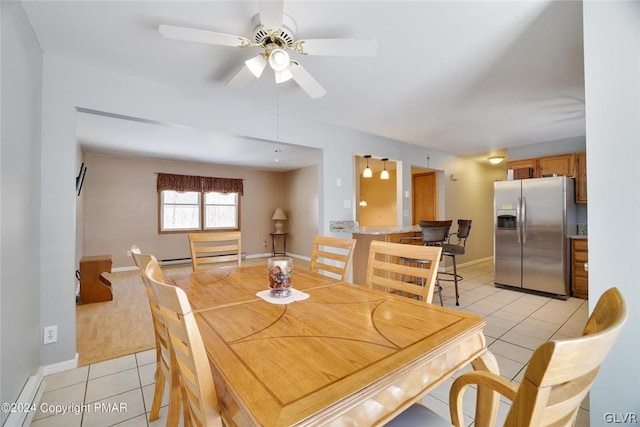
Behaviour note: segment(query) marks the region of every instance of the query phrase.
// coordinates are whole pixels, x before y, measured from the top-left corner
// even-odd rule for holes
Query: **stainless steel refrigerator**
[[[575,232],[576,224],[576,213],[574,201],[574,180],[565,176],[494,182],[494,281],[496,286],[509,287],[542,292],[561,298],[567,298],[569,294],[569,244],[568,235]]]

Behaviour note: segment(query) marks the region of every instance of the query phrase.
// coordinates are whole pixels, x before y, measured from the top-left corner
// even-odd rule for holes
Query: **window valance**
[[[209,177],[185,175],[158,173],[157,182],[157,191],[171,190],[181,192],[194,191],[208,193],[206,192],[233,193],[243,194],[243,180],[230,178]]]

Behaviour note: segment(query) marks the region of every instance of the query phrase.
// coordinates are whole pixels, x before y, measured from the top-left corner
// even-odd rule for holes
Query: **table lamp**
[[[275,224],[275,233],[283,233],[283,225],[282,221],[286,220],[287,218],[285,213],[283,209],[281,208],[277,208],[274,212],[272,219],[276,221]]]

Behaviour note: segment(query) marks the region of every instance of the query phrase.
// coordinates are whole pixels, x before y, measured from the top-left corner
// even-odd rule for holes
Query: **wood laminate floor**
[[[111,359],[140,352],[154,348],[155,344],[151,314],[145,290],[138,270],[117,272],[106,275],[112,285],[113,301],[76,305],[76,346],[79,357],[79,366],[85,366]],[[164,274],[169,275],[191,271],[191,263],[177,266],[163,267]],[[243,260],[243,265],[267,264],[267,257]],[[309,269],[309,261],[294,259],[294,267]]]

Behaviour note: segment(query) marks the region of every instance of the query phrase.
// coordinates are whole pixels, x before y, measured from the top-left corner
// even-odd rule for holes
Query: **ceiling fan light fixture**
[[[488,158],[489,162],[494,165],[501,164],[504,159],[504,157],[502,156],[494,156]]]
[[[380,178],[382,180],[389,180],[389,173],[386,169],[386,161],[388,161],[388,158],[384,158],[382,159],[383,163],[384,167],[383,166],[383,171],[381,171]]]
[[[363,178],[371,178],[372,176],[372,171],[368,163],[370,157],[371,159],[371,155],[365,155],[364,158],[366,159],[367,163],[366,162],[366,167],[363,172]]]
[[[264,70],[267,62],[265,57],[261,54],[250,59],[245,61],[246,66],[256,78],[259,78]]]
[[[269,61],[268,59],[269,64],[274,71],[283,71],[287,69],[289,65],[290,59],[288,53],[282,49],[278,48],[272,50],[269,55]]]

